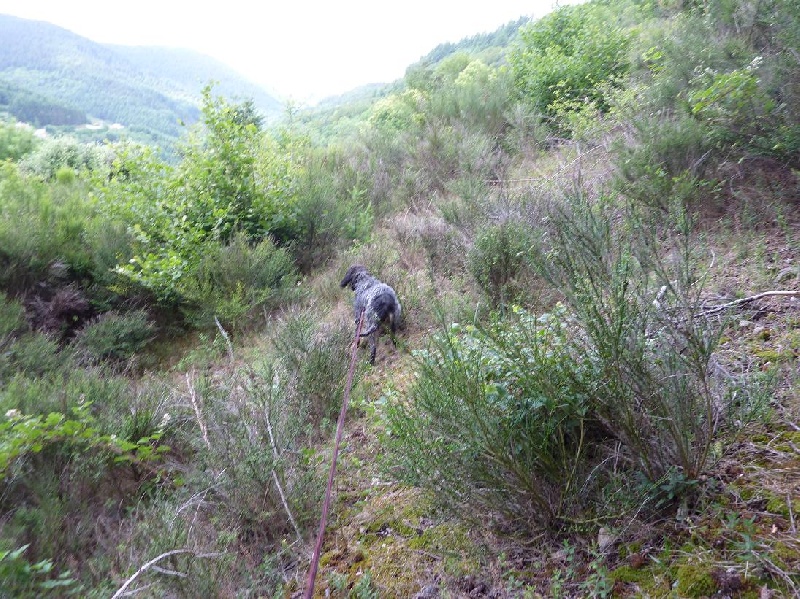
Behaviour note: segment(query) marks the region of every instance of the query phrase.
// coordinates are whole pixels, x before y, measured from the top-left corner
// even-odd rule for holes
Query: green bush
[[[49,559],[40,560],[35,563],[30,563],[23,555],[30,545],[26,544],[13,550],[6,550],[0,549],[0,595],[7,596],[15,596],[60,597],[72,594],[77,591],[76,582],[69,570],[57,574],[54,570],[53,562]]]
[[[323,422],[335,420],[342,401],[342,383],[345,379],[348,367],[347,350],[353,331],[348,327],[323,327],[311,312],[301,312],[287,315],[273,339],[275,350],[280,359],[275,368],[285,390],[284,400],[291,414],[303,414],[311,432],[316,432]]]
[[[45,180],[58,180],[62,182],[73,180],[75,173],[83,170],[96,171],[106,174],[110,161],[110,153],[107,147],[102,146],[92,143],[83,143],[71,137],[58,137],[45,140],[38,145],[35,150],[27,155],[21,162],[21,166],[26,172],[30,172]]]
[[[608,197],[594,204],[578,196],[551,214],[548,246],[537,253],[536,263],[548,280],[562,292],[576,322],[584,357],[595,363],[601,383],[595,397],[597,416],[621,443],[634,465],[653,485],[675,473],[690,486],[715,459],[712,449],[721,439],[723,431],[742,427],[758,406],[748,404],[733,421],[723,418],[729,408],[726,384],[713,376],[712,361],[724,323],[705,314],[702,307],[703,275],[696,270],[701,250],[690,214],[676,198],[667,214],[616,203]],[[757,403],[761,394],[748,395]]]
[[[7,346],[5,358],[14,372],[24,374],[29,377],[34,378],[53,374],[58,372],[63,368],[74,365],[70,351],[62,351],[57,341],[46,335],[38,333],[26,333]]]
[[[34,150],[37,140],[31,127],[20,127],[16,121],[12,120],[0,119],[0,161],[11,160],[18,160],[22,158],[27,154]]]
[[[24,317],[25,315],[24,308],[21,303],[15,300],[8,298],[4,292],[0,291],[0,347],[15,334],[21,332],[27,328]]]
[[[473,246],[468,253],[469,270],[482,290],[488,297],[494,307],[519,301],[524,291],[523,277],[528,273],[529,258],[532,239],[528,227],[521,223],[509,219],[498,224],[488,226],[479,232]]]
[[[697,208],[709,200],[702,182],[706,173],[713,170],[710,155],[711,137],[707,128],[699,124],[693,119],[685,117],[645,117],[634,121],[636,143],[619,144],[615,149],[615,160],[618,170],[616,185],[627,197],[648,207],[669,210],[670,205],[678,197],[686,207]]]
[[[373,209],[366,195],[366,185],[343,157],[331,152],[323,157],[310,157],[297,183],[295,213],[296,231],[292,237],[291,250],[301,271],[306,273],[327,262],[334,256],[337,249],[367,239],[372,229],[373,221]]]
[[[633,34],[620,24],[620,18],[609,4],[592,2],[577,6],[562,7],[520,30],[520,42],[508,56],[517,95],[543,116],[552,115],[556,104],[563,106],[571,102],[587,100],[596,104],[600,111],[608,110],[606,94],[609,84],[616,85],[627,73],[630,67],[628,52]]]
[[[255,314],[260,318],[264,308],[272,308],[288,297],[293,291],[298,276],[291,255],[287,249],[278,247],[268,238],[256,243],[250,241],[243,233],[238,233],[227,245],[211,242],[206,244],[194,271],[186,273],[181,281],[174,284],[184,301],[184,311],[190,323],[202,328],[213,325],[215,316],[226,326],[236,327],[248,323]]]
[[[432,492],[442,505],[463,514],[501,514],[500,523],[512,531],[533,533],[554,529],[587,508],[588,488],[593,488],[603,476],[591,471],[598,454],[592,420],[593,393],[601,381],[593,363],[583,360],[571,336],[572,323],[566,311],[561,308],[538,317],[518,308],[505,318],[496,318],[487,328],[455,325],[435,336],[431,348],[418,354],[418,378],[409,395],[410,402],[394,402],[388,410],[389,463],[401,477]]]
[[[119,364],[127,361],[143,350],[153,338],[155,333],[155,326],[145,310],[135,310],[126,313],[114,312],[108,312],[83,326],[77,333],[73,342],[74,346],[81,356],[89,363],[98,363],[104,361],[114,362]]]

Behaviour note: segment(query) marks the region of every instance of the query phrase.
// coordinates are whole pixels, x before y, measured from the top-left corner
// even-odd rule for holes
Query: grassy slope
[[[603,539],[593,533],[568,535],[565,547],[533,539],[504,539],[441,516],[419,491],[393,482],[381,466],[381,435],[386,434],[382,413],[387,402],[400,401],[413,381],[415,365],[409,351],[425,347],[426,337],[436,326],[429,308],[431,296],[448,303],[463,293],[452,280],[429,278],[424,256],[412,239],[424,222],[436,222],[437,207],[429,214],[409,214],[386,221],[372,245],[362,249],[358,259],[378,253],[392,257],[386,274],[400,268],[404,276],[394,275],[409,315],[402,348],[395,352],[384,339],[375,369],[367,370],[355,389],[338,470],[334,503],[317,584],[317,596],[354,596],[364,575],[384,597],[440,597],[589,596],[613,589],[614,596],[666,597],[705,596],[715,589],[723,596],[779,597],[765,585],[768,577],[783,581],[784,592],[796,592],[800,553],[797,531],[800,504],[800,404],[796,367],[800,348],[799,297],[772,297],[729,311],[731,323],[719,351],[722,358],[764,370],[777,364],[781,378],[768,418],[749,428],[708,474],[708,483],[688,516],[649,522],[625,513]],[[705,222],[709,260],[708,299],[743,297],[776,288],[800,293],[797,258],[800,220],[783,201],[765,197],[758,184],[744,190],[754,222],[766,223],[755,228],[737,218],[710,218]],[[556,154],[545,154],[515,173],[521,184],[557,189],[580,176],[583,181],[601,183],[610,171],[604,156],[571,160],[569,148]],[[310,285],[337,304],[328,313],[347,319],[350,297],[333,298],[329,289],[347,258]],[[300,589],[306,576],[300,565],[295,575]],[[540,289],[543,304],[554,296]]]

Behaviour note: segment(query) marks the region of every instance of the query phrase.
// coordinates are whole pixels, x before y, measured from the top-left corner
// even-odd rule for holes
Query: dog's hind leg
[[[374,366],[376,357],[378,336],[380,331],[377,329],[369,335],[370,349],[370,364]]]

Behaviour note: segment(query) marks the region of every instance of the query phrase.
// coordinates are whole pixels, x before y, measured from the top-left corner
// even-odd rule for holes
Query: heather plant
[[[183,310],[188,321],[199,328],[207,327],[213,324],[215,317],[227,327],[241,328],[256,318],[261,318],[263,310],[273,308],[293,296],[298,271],[287,248],[277,247],[270,237],[259,241],[251,241],[243,232],[239,232],[226,244],[211,241],[205,244],[203,254],[199,257],[194,273],[183,281],[180,286],[185,304]]]
[[[294,218],[296,226],[291,245],[291,251],[300,270],[305,273],[309,272],[316,266],[330,260],[343,245],[366,240],[371,232],[373,223],[373,209],[367,197],[367,185],[351,166],[333,150],[323,155],[311,155],[304,166],[302,174],[298,178]]]
[[[155,335],[155,326],[145,310],[133,310],[123,313],[114,311],[106,312],[82,327],[76,334],[73,345],[77,352],[89,363],[112,362],[118,365],[128,361],[145,348]]]
[[[711,146],[707,129],[688,117],[646,117],[634,118],[635,142],[626,144],[618,143],[616,149],[616,161],[618,168],[616,185],[627,197],[648,207],[668,211],[670,203],[679,198],[687,208],[696,209],[701,201],[708,203],[707,194],[703,193],[703,181],[711,166],[708,159]]]
[[[273,338],[273,344],[276,352],[281,358],[276,367],[276,374],[282,382],[284,397],[289,414],[304,414],[310,434],[316,433],[323,422],[335,420],[342,401],[342,382],[346,377],[348,362],[344,358],[353,332],[349,326],[321,326],[311,311],[287,314]]]

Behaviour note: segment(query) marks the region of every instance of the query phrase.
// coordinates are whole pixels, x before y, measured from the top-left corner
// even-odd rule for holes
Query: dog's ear
[[[345,276],[341,282],[339,286],[343,288],[347,286],[352,282],[354,271],[353,267],[350,267],[346,273]]]
[[[366,270],[363,266],[359,265],[352,265],[347,271],[343,280],[341,281],[340,286],[343,288],[349,285],[355,291],[356,275],[361,272],[365,272]]]

